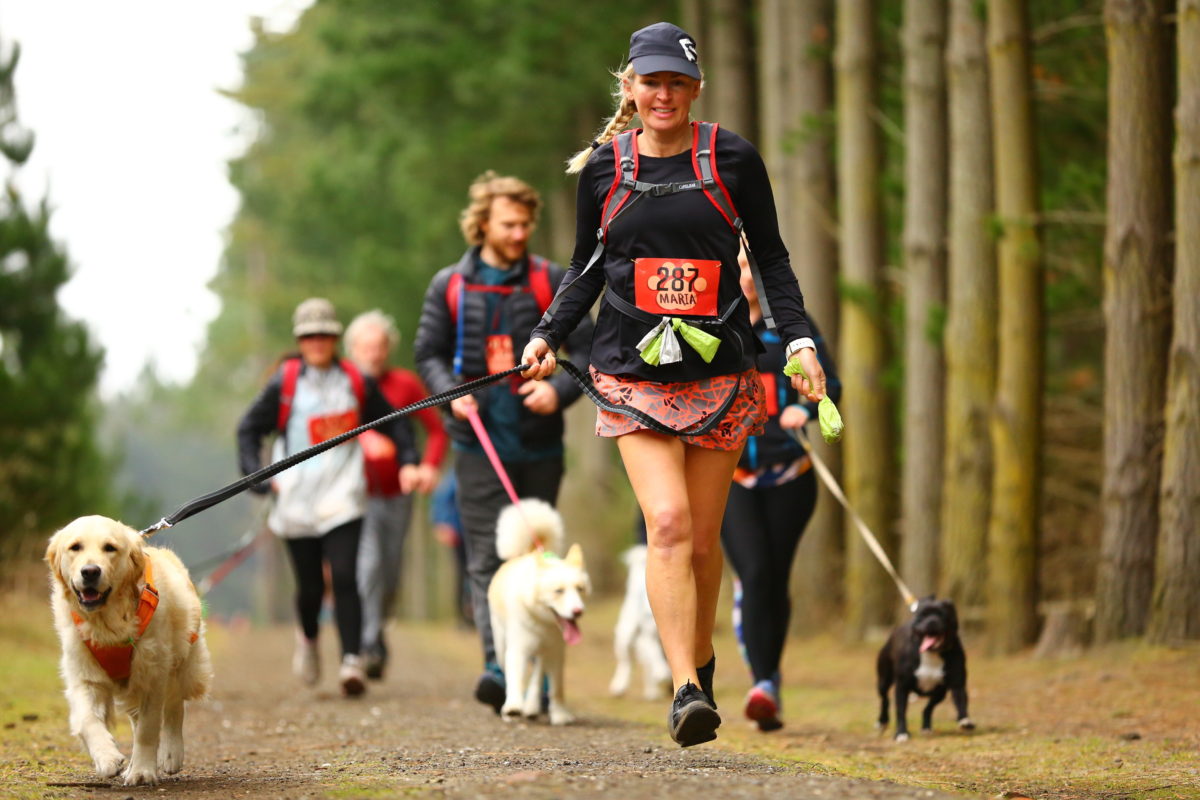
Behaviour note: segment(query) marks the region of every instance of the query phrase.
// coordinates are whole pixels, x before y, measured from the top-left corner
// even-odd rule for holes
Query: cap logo
[[[688,38],[681,38],[679,43],[684,52],[686,58],[691,62],[697,62],[697,57],[694,42]]]

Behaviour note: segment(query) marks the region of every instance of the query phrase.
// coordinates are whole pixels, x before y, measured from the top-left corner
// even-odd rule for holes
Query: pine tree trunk
[[[905,218],[904,223],[905,302],[905,383],[903,443],[901,569],[907,583],[918,594],[932,593],[936,589],[943,448],[944,368],[939,331],[946,298],[947,117],[944,54],[946,35],[946,3],[942,0],[905,0],[904,15]]]
[[[838,153],[837,166],[841,231],[839,251],[846,288],[841,307],[840,372],[844,388],[841,406],[848,429],[844,442],[844,471],[847,496],[886,549],[894,553],[893,440],[891,413],[893,406],[882,380],[887,357],[884,308],[883,257],[883,222],[880,183],[881,141],[874,115],[877,108],[876,6],[872,0],[841,0],[836,5],[837,46],[835,56]],[[846,603],[846,635],[852,639],[862,638],[871,626],[888,624],[895,595],[891,582],[852,526],[847,526]]]
[[[776,35],[782,42],[787,99],[779,105],[782,118],[782,169],[771,171],[782,230],[809,314],[815,320],[832,352],[838,344],[837,246],[833,183],[834,171],[830,124],[832,112],[831,55],[832,4],[827,0],[765,0],[764,12],[769,3],[779,8],[773,21],[764,13],[760,19],[762,39]],[[798,613],[792,613],[793,629],[805,633],[824,631],[840,616],[843,566],[842,508],[824,487],[818,489],[817,507],[805,533],[794,567],[794,594]],[[813,444],[819,456],[840,480],[841,470],[840,445],[828,446],[818,436]],[[766,123],[768,96],[764,91],[762,120]]]
[[[1200,0],[1180,0],[1177,17],[1178,37],[1178,104],[1176,109],[1174,330],[1169,363],[1157,565],[1149,638],[1160,643],[1200,638]]]
[[[1166,0],[1105,0],[1109,65],[1108,182],[1104,273],[1106,333],[1105,360],[1105,469],[1101,550],[1096,592],[1095,639],[1100,642],[1144,633],[1151,603],[1158,518],[1167,353],[1170,339],[1170,183],[1167,95],[1169,45],[1163,20]]]
[[[754,69],[751,56],[755,51],[751,18],[752,0],[709,0],[707,32],[707,64],[712,73],[707,109],[714,120],[752,142],[757,142],[758,136],[755,114]]]
[[[781,176],[784,164],[787,126],[794,103],[790,75],[791,58],[785,58],[785,51],[790,55],[794,44],[787,41],[787,33],[784,28],[785,0],[759,0],[757,5],[758,29],[757,59],[759,96],[758,147],[770,176]],[[774,187],[777,206],[786,206],[787,187],[776,183]],[[781,230],[785,243],[789,243],[788,232],[781,220]]]
[[[944,343],[946,360],[946,442],[942,502],[940,563],[941,569],[940,594],[953,599],[960,608],[983,605],[985,597],[985,560],[992,474],[991,446],[988,425],[995,391],[997,294],[995,248],[987,223],[993,212],[992,141],[984,23],[973,0],[951,0],[948,50],[949,186],[948,306]]]
[[[999,282],[997,394],[990,429],[994,456],[993,501],[989,520],[987,614],[990,644],[995,652],[1012,652],[1035,641],[1041,468],[1040,448],[1043,375],[1042,275],[1040,269],[1040,245],[1037,227],[1038,190],[1026,0],[988,0],[989,60],[995,155],[994,166],[997,214],[1001,230],[998,251],[998,278]]]

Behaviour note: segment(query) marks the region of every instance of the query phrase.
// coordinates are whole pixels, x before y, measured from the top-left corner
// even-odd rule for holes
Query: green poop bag
[[[841,439],[844,428],[841,416],[832,400],[827,395],[818,402],[818,420],[823,438],[827,444],[833,444]],[[790,377],[798,374],[807,379],[806,373],[798,360],[794,359],[788,361],[783,370],[784,374]]]

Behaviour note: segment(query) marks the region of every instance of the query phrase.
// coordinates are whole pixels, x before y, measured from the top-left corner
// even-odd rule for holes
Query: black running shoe
[[[688,747],[714,740],[716,736],[715,730],[721,725],[721,718],[703,691],[689,681],[677,691],[668,717],[669,731],[672,739],[682,747]]]
[[[506,689],[503,674],[489,670],[483,673],[477,683],[475,690],[475,698],[480,702],[491,706],[496,714],[500,714],[501,709],[506,699]]]
[[[380,680],[383,678],[386,661],[386,656],[380,646],[372,646],[370,647],[364,647],[364,665],[367,678],[373,680]]]

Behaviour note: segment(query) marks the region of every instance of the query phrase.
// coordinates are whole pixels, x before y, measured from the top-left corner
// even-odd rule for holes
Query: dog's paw
[[[171,775],[178,773],[183,768],[184,758],[184,749],[182,741],[169,741],[164,739],[160,746],[158,757],[158,768],[161,773]]]
[[[968,716],[958,720],[958,727],[964,731],[973,731],[976,727],[974,723]]]
[[[137,785],[152,785],[157,784],[159,779],[157,770],[153,764],[149,765],[140,764],[135,765],[132,761],[122,775],[123,779],[124,785],[128,786]]]
[[[105,779],[113,777],[120,773],[126,762],[125,757],[118,751],[114,750],[110,753],[108,753],[94,757],[93,761],[95,770],[98,776]]]
[[[523,710],[520,705],[507,703],[501,708],[500,715],[506,721],[513,721],[518,719],[523,715]]]
[[[549,713],[550,724],[556,726],[572,724],[576,718],[570,711],[565,708],[552,706]]]
[[[894,738],[894,742],[900,743],[909,741],[910,735],[906,732],[902,733],[897,733]]]

